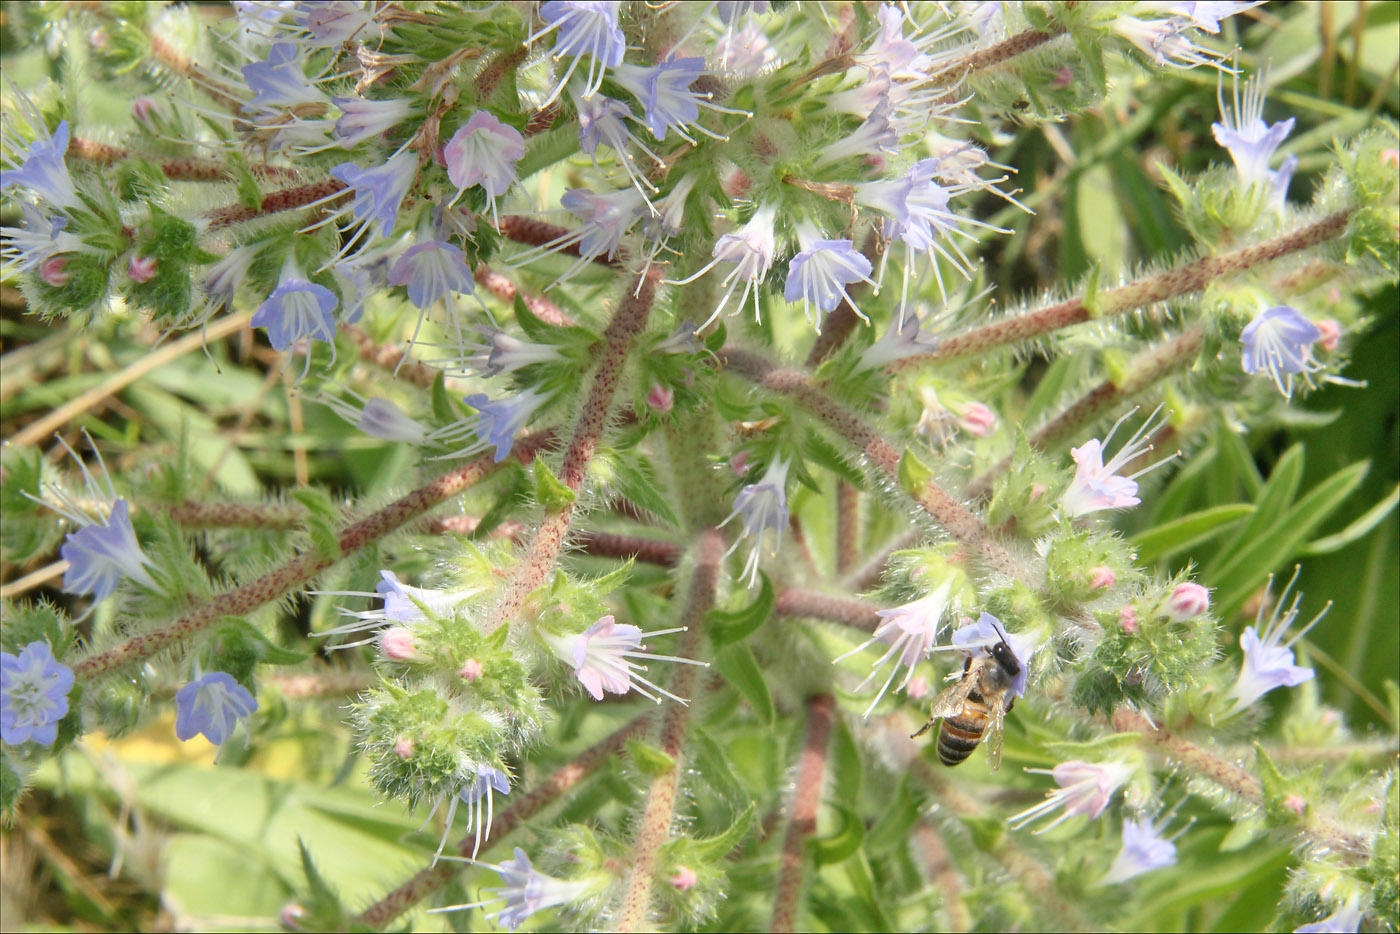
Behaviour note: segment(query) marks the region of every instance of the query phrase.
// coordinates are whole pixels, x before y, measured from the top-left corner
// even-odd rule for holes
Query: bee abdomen
[[[986,725],[985,719],[976,719],[961,715],[953,718],[945,718],[942,722],[938,737],[937,749],[940,760],[944,765],[954,766],[967,759],[979,744]]]

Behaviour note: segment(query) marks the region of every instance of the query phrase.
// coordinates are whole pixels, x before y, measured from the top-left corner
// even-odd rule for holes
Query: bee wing
[[[994,772],[999,769],[1001,763],[1004,735],[1005,708],[1003,703],[998,702],[990,705],[991,711],[990,721],[983,737],[984,743],[987,753],[989,769]]]
[[[958,682],[943,690],[933,701],[927,723],[912,737],[917,737],[928,731],[936,720],[954,715],[963,709],[968,695],[975,686],[976,682],[974,678],[963,677]]]

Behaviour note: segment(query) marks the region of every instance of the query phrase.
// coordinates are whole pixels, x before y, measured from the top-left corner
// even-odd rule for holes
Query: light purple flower
[[[247,719],[259,707],[253,695],[226,672],[214,671],[186,684],[177,691],[175,699],[177,709],[175,729],[177,738],[185,742],[202,733],[210,743],[221,746],[229,739],[239,722]]]
[[[16,168],[0,169],[0,191],[21,188],[37,196],[55,208],[63,209],[75,207],[80,203],[71,177],[64,161],[70,138],[69,124],[66,120],[60,122],[50,137],[36,116],[31,120],[43,133],[25,148],[23,159]],[[19,148],[18,141],[6,138],[4,148],[11,152]],[[11,166],[17,165],[14,160],[7,158]]]
[[[489,838],[489,833],[493,819],[493,803],[494,793],[508,795],[510,791],[510,777],[508,773],[491,765],[479,764],[473,777],[463,785],[457,796],[450,804],[443,836],[436,855],[440,855],[455,817],[458,805],[464,803],[467,807],[468,828],[474,832],[474,842],[472,858],[476,856],[482,841]]]
[[[1267,624],[1263,614],[1270,603],[1269,594],[1274,580],[1271,576],[1253,626],[1247,627],[1239,639],[1244,656],[1240,674],[1228,697],[1236,701],[1228,713],[1232,715],[1247,709],[1262,695],[1278,687],[1298,685],[1315,677],[1315,670],[1296,665],[1291,646],[1321,620],[1331,606],[1330,602],[1300,631],[1281,644],[1298,615],[1302,594],[1296,594],[1286,610],[1279,612],[1288,599],[1299,573],[1297,568],[1277,603],[1272,606]]]
[[[395,261],[388,274],[389,284],[397,286],[406,286],[410,302],[417,308],[425,310],[452,293],[474,294],[475,285],[472,273],[466,264],[464,252],[450,243],[438,240],[429,240],[410,247]]]
[[[1246,326],[1241,333],[1242,351],[1241,364],[1245,374],[1265,373],[1284,396],[1291,399],[1294,375],[1301,374],[1309,387],[1313,385],[1312,375],[1326,368],[1312,357],[1312,344],[1322,337],[1322,330],[1293,307],[1282,304],[1265,310]]]
[[[923,597],[911,603],[876,612],[883,620],[875,630],[872,638],[833,660],[835,664],[878,642],[889,644],[889,648],[872,666],[871,673],[854,689],[859,694],[890,661],[894,660],[893,668],[864,714],[868,718],[898,676],[901,665],[905,667],[905,675],[896,690],[905,690],[912,679],[917,665],[927,657],[944,625],[944,617],[957,606],[952,594],[958,579],[950,574],[940,585]]]
[[[789,524],[789,514],[786,499],[786,477],[791,464],[781,458],[771,462],[759,483],[744,486],[736,496],[734,509],[721,525],[726,525],[736,517],[741,517],[744,527],[742,533],[726,553],[726,557],[734,552],[745,538],[754,537],[753,548],[742,575],[748,578],[750,587],[756,583],[763,533],[770,530],[776,533],[774,553],[780,548],[783,529]]]
[[[924,325],[934,323],[934,316],[922,317],[901,306],[899,313],[891,316],[889,329],[862,354],[858,365],[863,369],[874,369],[903,358],[931,352],[937,348],[939,341],[937,337],[924,331]]]
[[[701,330],[715,319],[728,302],[740,282],[745,284],[739,303],[741,309],[751,293],[754,298],[756,319],[759,315],[758,286],[770,270],[776,248],[774,224],[777,205],[764,205],[759,208],[749,222],[737,231],[721,235],[714,244],[712,261],[684,280],[667,280],[671,284],[687,284],[703,275],[722,262],[731,263],[736,267],[722,280],[726,291],[710,317],[701,326]]]
[[[427,361],[445,367],[449,375],[491,377],[516,371],[532,364],[557,362],[563,359],[559,349],[552,345],[521,340],[494,326],[478,325],[477,330],[481,340],[462,344],[463,355],[452,358]]]
[[[1242,96],[1237,76],[1235,80],[1232,106],[1228,106],[1222,96],[1218,97],[1223,122],[1211,124],[1216,142],[1229,151],[1244,184],[1262,183],[1277,187],[1276,173],[1270,172],[1268,165],[1274,153],[1291,131],[1296,121],[1292,118],[1270,125],[1262,119],[1265,95],[1260,77],[1256,75],[1246,81]],[[1282,186],[1284,190],[1298,160],[1293,157],[1291,163],[1278,171],[1287,174]]]
[[[445,907],[433,911],[449,911],[482,907],[504,901],[504,906],[486,916],[487,920],[497,920],[511,931],[515,931],[532,915],[542,910],[576,901],[592,888],[589,882],[561,880],[536,871],[524,850],[516,846],[514,859],[497,865],[485,864],[501,875],[502,887],[485,890],[494,897],[486,901]]]
[[[406,120],[413,113],[414,107],[408,100],[394,99],[372,100],[357,97],[333,97],[333,101],[343,114],[336,122],[333,134],[343,148],[350,149],[367,140],[378,137]]]
[[[68,695],[74,684],[73,670],[56,661],[48,642],[35,641],[26,645],[18,654],[0,653],[0,742],[12,746],[31,741],[49,747],[56,741],[58,724],[69,711]]]
[[[999,642],[1005,641],[1020,664],[1020,670],[1013,678],[1008,694],[1010,700],[1023,695],[1030,671],[1030,663],[1039,645],[1037,638],[1033,633],[1007,633],[1000,620],[988,613],[982,611],[977,621],[961,627],[952,634],[948,648],[966,652],[988,651]]]
[[[545,27],[527,38],[527,44],[535,41],[550,31],[557,31],[553,48],[553,57],[569,56],[574,58],[540,107],[546,106],[558,97],[576,70],[584,54],[592,57],[582,97],[589,97],[597,92],[607,68],[621,65],[626,49],[624,37],[618,25],[619,2],[612,0],[551,0],[539,6],[539,15]]]
[[[495,447],[494,460],[498,463],[509,456],[516,435],[524,425],[549,398],[546,394],[526,388],[494,402],[484,394],[475,394],[465,397],[465,403],[477,410],[476,414],[435,437],[446,445],[469,435],[474,437],[473,442],[443,457],[456,457],[470,456],[489,447]]]
[[[0,238],[4,239],[0,247],[0,254],[20,272],[33,271],[55,256],[81,249],[83,244],[79,237],[64,231],[69,219],[61,215],[46,216],[40,209],[26,200],[20,200],[19,204],[24,220],[24,227],[0,227]]]
[[[1161,837],[1162,832],[1171,819],[1169,814],[1164,820],[1155,823],[1145,818],[1133,820],[1124,819],[1122,827],[1122,846],[1110,869],[1100,882],[1101,885],[1117,884],[1153,870],[1175,865],[1177,861],[1176,847],[1172,841]]]
[[[289,263],[273,293],[259,307],[250,321],[251,327],[266,327],[270,344],[278,351],[285,351],[304,338],[323,340],[334,344],[336,323],[333,313],[338,304],[336,297],[328,288],[310,282]]]
[[[330,170],[331,176],[349,186],[354,196],[351,208],[355,217],[369,228],[378,225],[378,236],[387,237],[393,230],[401,203],[417,176],[417,157],[413,152],[403,151],[391,157],[381,166],[363,168],[352,163],[341,163]]]
[[[1110,23],[1111,31],[1134,45],[1157,66],[1188,69],[1201,65],[1223,68],[1221,54],[1198,44],[1185,34],[1185,30],[1192,26],[1191,20],[1174,16],[1164,19],[1145,20],[1121,14]]]
[[[242,73],[254,95],[244,106],[245,111],[269,114],[292,110],[303,105],[325,103],[327,96],[315,86],[302,70],[303,56],[294,42],[278,42],[270,47],[266,61],[254,62],[242,67]]]
[[[1028,772],[1052,775],[1060,787],[1048,793],[1046,800],[1010,818],[1013,829],[1018,829],[1046,814],[1062,808],[1064,812],[1048,825],[1034,832],[1040,834],[1050,830],[1074,816],[1083,815],[1092,819],[1100,816],[1116,792],[1136,771],[1135,767],[1123,761],[1111,761],[1095,763],[1074,760],[1061,763],[1049,770],[1027,768]]]
[[[338,47],[354,39],[364,40],[370,38],[370,32],[376,33],[373,12],[364,3],[351,0],[320,0],[320,2],[301,2],[294,16],[295,21],[307,31],[302,43],[309,47]]]
[[[657,141],[664,140],[668,129],[672,129],[685,140],[695,143],[685,129],[698,121],[701,98],[690,87],[704,72],[704,58],[690,58],[671,58],[655,66],[619,65],[613,69],[613,78],[636,97],[642,105],[646,124]]]
[[[904,37],[905,11],[892,4],[884,4],[879,7],[877,15],[881,25],[869,48],[857,55],[856,60],[864,65],[875,65],[885,67],[900,81],[920,81],[926,78],[932,61],[921,48],[935,37],[925,37],[921,43]]]
[[[340,607],[341,615],[352,618],[352,622],[315,634],[320,637],[357,635],[370,632],[368,637],[355,642],[347,642],[329,646],[329,650],[350,648],[376,641],[378,630],[390,624],[411,629],[428,619],[430,614],[435,617],[451,617],[462,603],[478,594],[474,590],[446,591],[415,587],[402,583],[392,571],[382,570],[380,580],[374,592],[312,592],[318,594],[359,597],[367,599],[382,598],[382,606],[373,610],[351,611]]]
[[[1246,0],[1242,2],[1221,2],[1221,0],[1208,0],[1208,2],[1178,2],[1170,8],[1170,12],[1186,19],[1195,27],[1214,34],[1219,33],[1221,20],[1260,5],[1264,0]]]
[[[637,137],[628,126],[627,121],[635,118],[630,108],[622,102],[599,95],[587,98],[574,97],[578,116],[580,145],[597,166],[596,150],[599,144],[606,144],[617,153],[619,163],[636,189],[655,192],[656,187],[638,171],[629,149],[634,146],[649,156],[654,163],[661,164],[662,160]]]
[[[457,189],[458,198],[466,188],[479,184],[492,199],[505,193],[516,178],[515,163],[524,156],[524,139],[518,131],[502,122],[489,112],[479,109],[457,130],[444,149],[448,178]]]
[[[660,636],[682,631],[678,628],[646,632],[635,626],[615,623],[615,616],[605,615],[582,634],[569,636],[544,635],[544,639],[556,656],[573,667],[578,680],[595,700],[603,700],[604,693],[625,694],[632,690],[659,704],[661,694],[684,705],[687,701],[672,694],[639,674],[647,668],[629,660],[635,658],[701,665],[699,661],[638,651],[645,648],[641,641],[644,636]]]
[[[60,550],[61,557],[69,566],[64,575],[63,588],[66,593],[81,594],[91,593],[96,601],[103,600],[110,596],[123,576],[152,588],[156,586],[146,567],[149,563],[136,538],[129,516],[129,507],[123,499],[116,499],[106,520],[89,524],[85,527],[69,534]]]
[[[1128,508],[1139,504],[1137,477],[1165,462],[1160,461],[1127,477],[1117,476],[1119,471],[1152,448],[1151,435],[1161,424],[1154,425],[1152,417],[1147,418],[1136,433],[1124,444],[1106,465],[1103,461],[1103,453],[1119,426],[1138,410],[1134,409],[1115,422],[1103,442],[1092,438],[1080,447],[1070,449],[1077,466],[1075,477],[1061,498],[1061,503],[1067,515],[1077,518],[1099,510]]]
[[[1360,907],[1359,898],[1353,894],[1330,915],[1318,921],[1295,928],[1295,934],[1356,934],[1366,912]]]
[[[809,304],[815,304],[820,312],[831,312],[845,299],[860,318],[868,323],[869,319],[858,308],[845,289],[852,282],[875,283],[869,277],[872,267],[870,261],[856,249],[850,239],[822,239],[819,229],[805,220],[798,226],[797,233],[801,249],[790,262],[784,297],[788,302],[802,301],[808,320],[812,320]]]
[[[880,152],[894,155],[900,151],[899,141],[900,133],[889,117],[891,112],[889,100],[881,100],[854,133],[829,145],[823,149],[817,161],[818,165],[849,158],[865,160]]]

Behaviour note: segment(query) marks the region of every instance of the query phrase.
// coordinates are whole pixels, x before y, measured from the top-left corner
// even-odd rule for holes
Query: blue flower
[[[577,241],[580,258],[589,260],[605,254],[608,259],[613,258],[622,237],[636,221],[644,199],[635,189],[623,189],[619,191],[596,194],[580,187],[566,190],[560,201],[562,206],[584,222],[584,227],[566,239]]]
[[[576,901],[589,891],[591,884],[585,881],[566,881],[536,871],[524,849],[515,847],[514,859],[500,864],[485,864],[500,875],[503,887],[485,890],[495,897],[485,901],[445,907],[435,911],[450,911],[482,907],[501,901],[505,902],[504,906],[486,916],[487,920],[497,920],[511,931],[515,931],[534,913],[552,907]]]
[[[735,267],[723,280],[726,290],[714,312],[697,330],[705,328],[723,309],[740,282],[744,282],[744,290],[739,303],[741,309],[752,292],[754,297],[756,319],[759,313],[759,300],[758,287],[771,267],[776,247],[774,223],[777,207],[771,204],[759,207],[751,219],[739,230],[722,235],[715,241],[712,261],[684,280],[667,280],[668,284],[683,285],[695,280],[722,262],[732,263]]]
[[[1246,82],[1242,96],[1237,77],[1234,86],[1233,101],[1229,106],[1219,94],[1219,103],[1223,122],[1213,123],[1212,130],[1217,143],[1228,150],[1244,184],[1265,183],[1276,186],[1275,173],[1269,171],[1268,164],[1274,153],[1291,131],[1296,121],[1292,118],[1270,125],[1263,120],[1264,94],[1260,77],[1254,76]],[[1279,170],[1286,173],[1284,189],[1297,162],[1296,157]]]
[[[875,630],[871,639],[833,660],[833,665],[879,641],[890,646],[872,666],[871,673],[854,689],[859,694],[892,659],[894,664],[890,674],[863,715],[868,717],[889,689],[903,665],[907,670],[897,690],[905,690],[913,678],[917,665],[928,656],[943,625],[944,618],[959,603],[954,592],[958,579],[951,574],[929,593],[917,600],[894,608],[876,611],[882,621]]]
[[[258,708],[258,704],[250,692],[226,672],[216,671],[204,675],[180,688],[175,695],[177,709],[175,731],[180,741],[186,741],[201,733],[213,744],[221,746],[228,740],[240,721],[245,720]]]
[[[611,0],[589,2],[585,0],[551,0],[539,6],[539,16],[545,27],[527,38],[528,45],[552,30],[557,30],[553,51],[554,57],[572,56],[573,60],[541,105],[546,106],[553,102],[567,84],[585,53],[593,59],[590,64],[583,96],[588,98],[597,92],[607,68],[621,65],[626,49],[624,37],[618,25],[619,1]]]
[[[74,235],[64,231],[69,219],[61,215],[47,216],[37,207],[27,201],[19,201],[24,220],[24,227],[0,227],[0,236],[3,240],[0,253],[21,272],[28,272],[40,267],[49,259],[60,254],[75,251],[83,247],[82,241]]]
[[[24,158],[19,167],[0,170],[0,192],[16,187],[26,189],[54,207],[62,209],[77,206],[79,202],[74,184],[64,161],[70,138],[68,121],[60,121],[52,136],[41,136],[26,147]],[[14,150],[10,140],[6,140],[6,150]]]
[[[363,168],[351,163],[342,163],[332,168],[330,174],[351,188],[354,194],[352,209],[354,216],[367,226],[378,225],[379,236],[388,236],[393,230],[400,205],[417,175],[417,157],[411,152],[403,151],[389,158],[382,166]]]
[[[333,133],[343,148],[350,149],[365,141],[379,136],[406,120],[413,113],[413,105],[407,100],[395,99],[371,100],[358,97],[332,97],[333,101],[343,114],[336,122]]]
[[[64,575],[63,588],[65,592],[75,594],[92,594],[95,600],[104,600],[113,593],[120,578],[124,576],[152,588],[156,584],[146,569],[149,562],[142,551],[130,521],[128,504],[123,499],[116,499],[106,520],[102,522],[93,522],[67,536],[59,554],[69,566]]]
[[[704,72],[704,58],[671,58],[656,66],[617,65],[612,74],[617,83],[632,93],[642,104],[646,123],[656,140],[664,140],[668,129],[673,129],[685,140],[694,143],[694,139],[684,129],[698,120],[700,97],[690,87]]]
[[[1232,715],[1247,709],[1262,695],[1278,687],[1298,685],[1315,677],[1315,670],[1296,665],[1292,645],[1318,623],[1330,608],[1330,602],[1302,630],[1283,642],[1298,615],[1302,593],[1295,595],[1287,610],[1280,614],[1280,609],[1287,601],[1299,574],[1297,569],[1272,610],[1267,624],[1262,617],[1270,603],[1271,576],[1254,625],[1246,628],[1239,640],[1244,656],[1240,675],[1228,695],[1235,703],[1228,713]]]
[[[1366,912],[1360,906],[1358,898],[1353,894],[1330,915],[1318,921],[1295,928],[1295,934],[1355,934],[1364,918]]]
[[[0,653],[0,740],[6,745],[17,745],[30,741],[47,746],[52,745],[57,737],[57,724],[69,711],[68,695],[74,684],[74,675],[70,668],[56,661],[48,642],[34,641],[25,646],[18,656],[10,653]]]
[[[446,432],[435,433],[433,438],[446,444],[471,434],[476,440],[465,447],[444,456],[449,457],[469,456],[492,446],[496,448],[494,459],[498,463],[508,457],[516,434],[547,399],[546,394],[527,389],[497,401],[492,401],[484,394],[467,395],[464,401],[478,412]]]
[[[868,323],[868,319],[856,306],[846,291],[845,285],[860,281],[875,285],[869,277],[872,268],[870,261],[855,249],[850,239],[821,239],[820,233],[810,222],[804,221],[798,226],[797,234],[802,248],[790,262],[783,298],[789,302],[802,301],[809,321],[812,317],[808,305],[814,303],[821,312],[829,312],[835,309],[843,298],[850,303],[856,314]]]
[[[299,53],[296,43],[280,42],[270,46],[267,61],[251,63],[242,67],[241,71],[254,95],[244,106],[245,111],[259,111],[270,114],[290,110],[305,104],[326,102],[326,96],[312,84],[302,70],[300,62],[303,56]]]
[[[1121,883],[1149,871],[1174,865],[1177,861],[1176,847],[1172,841],[1161,837],[1162,832],[1171,819],[1170,815],[1158,824],[1143,818],[1135,820],[1124,819],[1122,827],[1122,847],[1114,862],[1099,884],[1106,885]]]
[[[1268,308],[1244,328],[1241,334],[1243,349],[1241,362],[1244,372],[1252,375],[1262,372],[1267,374],[1281,393],[1291,399],[1294,375],[1302,374],[1309,387],[1313,385],[1312,374],[1325,368],[1312,357],[1311,345],[1322,336],[1322,330],[1291,306],[1282,305]]]
[[[333,312],[339,303],[334,294],[323,286],[311,283],[302,274],[289,264],[271,296],[260,305],[250,322],[252,327],[266,327],[270,344],[278,351],[284,351],[303,338],[318,339],[333,343],[335,338],[336,324]]]
[[[474,833],[474,843],[471,857],[475,858],[482,840],[488,838],[493,818],[493,792],[508,796],[510,789],[510,777],[507,772],[490,765],[479,765],[474,777],[464,785],[450,806],[443,838],[438,850],[440,854],[455,816],[459,802],[467,806],[468,824]]]
[[[734,509],[721,525],[726,525],[736,517],[741,517],[744,527],[740,536],[726,553],[726,557],[737,549],[743,540],[751,536],[755,538],[754,547],[746,564],[743,576],[748,578],[750,587],[756,583],[763,532],[771,530],[776,533],[775,553],[781,545],[782,532],[789,522],[789,513],[786,498],[786,477],[791,464],[776,458],[769,466],[759,483],[746,485],[736,495]]]
[[[472,271],[466,265],[464,252],[451,244],[441,240],[430,240],[413,245],[399,257],[389,271],[388,280],[391,285],[406,286],[410,302],[417,308],[425,310],[451,293],[473,294],[475,287]]]

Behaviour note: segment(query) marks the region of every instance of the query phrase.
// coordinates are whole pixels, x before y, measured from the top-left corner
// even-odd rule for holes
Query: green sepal
[[[635,738],[630,738],[627,742],[628,753],[638,770],[644,774],[653,778],[660,777],[674,773],[677,767],[676,760],[659,748]]]
[[[1291,792],[1289,782],[1281,772],[1261,744],[1255,740],[1256,759],[1264,802],[1264,810],[1269,823],[1275,826],[1296,827],[1301,823],[1301,816],[1287,805],[1286,801]]]
[[[735,808],[747,805],[751,811],[753,799],[731,767],[726,752],[714,738],[698,724],[692,723],[688,731],[687,742],[690,757],[699,776],[730,805]]]
[[[533,463],[534,484],[536,500],[548,510],[552,512],[560,511],[576,500],[577,494],[561,482],[554,474],[542,458],[536,458]]]
[[[760,571],[761,584],[758,596],[751,604],[738,610],[731,611],[712,609],[705,616],[706,631],[715,647],[721,647],[747,639],[764,622],[770,618],[775,602],[775,593],[767,574]]]
[[[917,497],[922,494],[933,475],[932,469],[924,463],[913,453],[912,449],[906,448],[900,462],[898,473],[900,487],[911,496]]]
[[[216,637],[218,647],[216,655],[217,667],[247,686],[256,664],[291,665],[305,661],[310,655],[280,647],[256,627],[241,617],[227,616],[221,618],[221,624]]]
[[[435,376],[430,390],[431,408],[435,419],[445,424],[457,421],[459,415],[453,404],[452,399],[445,386],[445,371],[439,369]]]
[[[1096,319],[1102,316],[1102,293],[1100,288],[1103,271],[1101,263],[1096,260],[1091,267],[1085,279],[1082,292],[1082,303],[1090,319]]]

